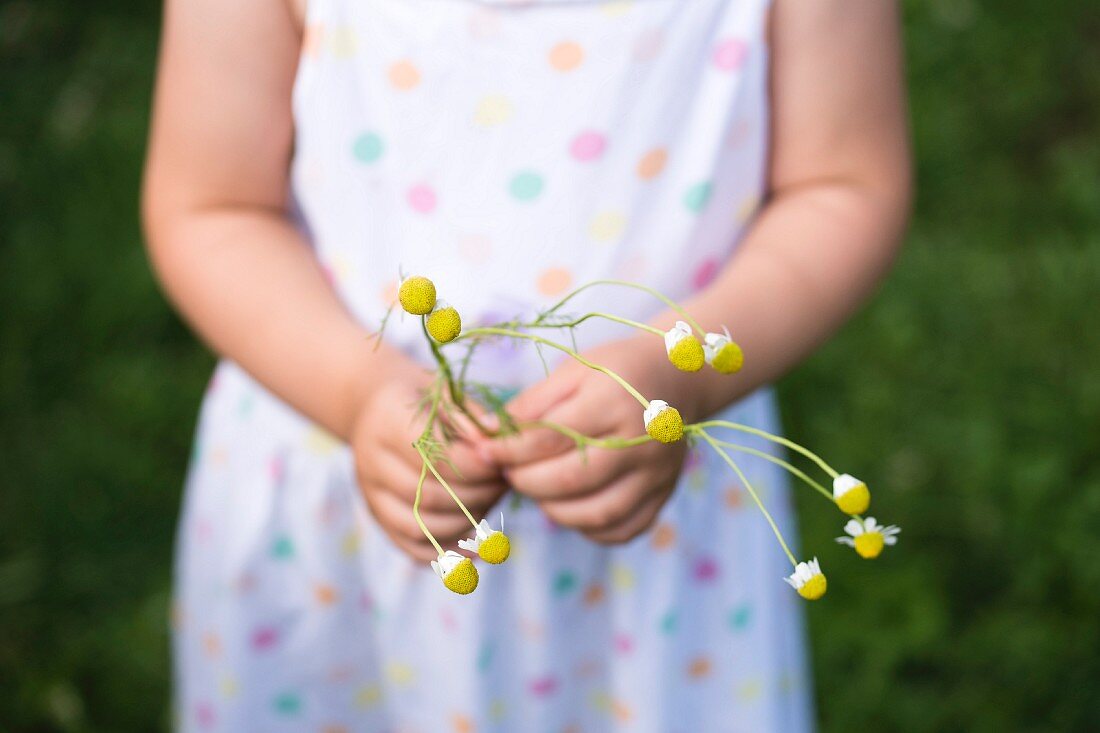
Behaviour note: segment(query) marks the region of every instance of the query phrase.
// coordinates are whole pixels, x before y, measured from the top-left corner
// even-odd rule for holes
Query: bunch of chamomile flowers
[[[510,339],[561,351],[585,366],[604,374],[639,402],[641,434],[633,438],[596,438],[579,434],[566,426],[540,421],[539,427],[553,429],[575,440],[579,446],[623,449],[651,441],[669,445],[686,439],[710,447],[735,474],[765,518],[792,566],[792,574],[783,578],[803,599],[817,600],[827,592],[827,580],[818,560],[798,561],[762,500],[732,454],[750,454],[778,465],[826,499],[848,518],[836,542],[851,547],[861,558],[872,559],[897,542],[899,527],[880,525],[874,517],[866,516],[872,498],[866,483],[846,473],[839,473],[815,453],[792,441],[748,425],[725,420],[708,420],[687,425],[676,407],[663,399],[646,397],[610,368],[590,361],[571,346],[541,334],[577,328],[585,321],[597,318],[616,322],[662,339],[670,366],[685,372],[697,372],[707,368],[724,375],[736,375],[744,365],[744,352],[724,327],[721,332],[706,332],[681,306],[655,290],[639,284],[620,280],[599,280],[582,285],[530,320],[516,320],[464,329],[458,310],[438,297],[436,285],[425,276],[404,277],[398,291],[398,303],[404,312],[421,319],[422,329],[436,363],[436,379],[425,397],[427,418],[424,430],[414,444],[423,462],[412,511],[416,521],[439,555],[430,565],[446,588],[462,596],[476,591],[480,576],[472,557],[441,546],[420,518],[420,502],[429,474],[449,494],[471,523],[471,537],[458,541],[459,548],[494,566],[508,561],[512,543],[504,531],[503,512],[497,529],[487,519],[474,517],[437,469],[438,462],[446,460],[445,413],[458,410],[486,436],[524,428],[510,423],[502,402],[491,406],[500,418],[500,427],[489,428],[479,420],[485,405],[471,406],[471,393],[487,398],[493,391],[465,380],[465,365],[478,345],[492,339]],[[679,314],[680,319],[667,331],[607,312],[591,312],[576,316],[566,315],[562,308],[582,291],[597,287],[640,289]],[[829,486],[780,457],[733,440],[739,434],[765,439],[804,457],[828,477]],[[464,342],[467,347],[457,368],[444,352],[446,346]]]

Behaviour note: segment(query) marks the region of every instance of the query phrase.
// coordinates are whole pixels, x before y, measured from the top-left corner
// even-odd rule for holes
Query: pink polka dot
[[[558,684],[557,679],[552,676],[547,676],[532,680],[529,685],[529,689],[532,695],[539,697],[544,697],[552,694],[557,690]]]
[[[598,159],[603,153],[606,146],[606,138],[600,133],[593,131],[585,131],[576,136],[572,142],[570,148],[571,155],[578,161],[586,162]]]
[[[716,579],[718,575],[719,569],[717,562],[711,557],[704,556],[698,559],[695,563],[693,570],[693,574],[696,580],[700,582],[710,582]]]
[[[410,188],[407,194],[407,200],[410,206],[417,212],[426,214],[432,212],[435,208],[437,204],[437,199],[435,191],[429,186],[421,183]]]
[[[724,71],[732,71],[738,69],[743,63],[747,54],[747,47],[744,41],[737,39],[726,39],[719,44],[716,48],[713,55],[713,62],[716,67]]]
[[[200,728],[205,729],[213,728],[217,722],[217,718],[213,706],[205,702],[201,702],[196,705],[195,712],[195,716],[196,722]]]
[[[711,258],[701,263],[694,273],[692,279],[692,285],[697,290],[703,289],[712,282],[720,270],[720,263],[717,259]]]
[[[624,655],[630,654],[633,650],[634,646],[634,640],[630,635],[624,634],[617,634],[614,639],[614,647],[617,652]]]
[[[278,642],[278,632],[274,629],[270,627],[261,627],[254,632],[251,639],[251,644],[254,649],[259,650],[264,650],[272,648]]]

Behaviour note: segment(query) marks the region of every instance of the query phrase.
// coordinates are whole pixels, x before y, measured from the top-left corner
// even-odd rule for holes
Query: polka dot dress
[[[514,546],[508,563],[484,571],[478,592],[463,598],[445,591],[428,566],[411,562],[393,547],[371,518],[357,490],[348,449],[272,396],[234,364],[221,363],[205,397],[180,527],[174,621],[177,727],[180,731],[351,733],[707,733],[811,730],[799,600],[781,580],[790,568],[735,476],[706,452],[691,451],[679,486],[652,529],[626,546],[602,547],[550,522],[532,502],[511,493],[500,502]],[[636,279],[680,299],[710,284],[752,220],[764,191],[768,116],[765,0],[311,0],[293,102],[297,133],[291,190],[298,220],[337,293],[360,321],[376,328],[396,294],[399,272],[427,274],[470,325],[534,313],[580,283],[599,278]],[[485,348],[471,366],[471,377],[516,390],[543,378],[543,363],[530,347],[503,342]],[[788,534],[794,532],[785,480],[770,464],[746,458],[742,465]],[[576,300],[575,311],[602,309],[645,320],[659,305],[636,292],[592,289]],[[773,430],[778,428],[772,397],[765,390],[726,410],[726,417]],[[386,327],[386,340],[425,363],[429,361],[416,320],[394,316]],[[581,349],[627,334],[617,324],[587,323],[577,334]]]

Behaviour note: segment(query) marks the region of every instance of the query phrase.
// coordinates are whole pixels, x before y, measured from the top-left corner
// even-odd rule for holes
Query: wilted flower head
[[[804,598],[808,600],[817,600],[825,594],[827,587],[826,578],[820,569],[819,561],[815,557],[812,561],[798,563],[793,574],[783,579],[790,585]]]
[[[462,326],[460,316],[456,309],[442,300],[438,300],[434,308],[428,316],[426,326],[428,331],[432,338],[441,343],[447,343],[454,340],[460,334]]]
[[[412,276],[402,281],[399,290],[398,299],[403,309],[407,312],[414,315],[428,315],[436,305],[437,292],[434,283],[428,278],[421,276]]]
[[[874,559],[880,555],[885,545],[894,546],[897,542],[897,534],[901,531],[899,527],[893,525],[885,526],[878,524],[873,517],[868,517],[862,521],[854,518],[849,520],[844,527],[845,531],[849,536],[837,537],[837,542],[854,548],[859,555],[866,559]]]
[[[870,499],[870,491],[864,482],[848,474],[841,474],[833,480],[833,497],[840,509],[849,515],[861,514],[869,509]]]
[[[452,550],[448,550],[435,561],[430,562],[432,567],[448,589],[458,594],[464,595],[472,593],[477,587],[479,579],[478,572],[472,560]]]
[[[674,327],[667,331],[664,336],[665,345],[669,360],[675,366],[682,371],[692,372],[699,371],[705,363],[703,347],[689,325],[683,321],[677,321]]]
[[[706,361],[712,368],[721,373],[726,374],[736,373],[742,368],[744,361],[743,353],[739,345],[732,341],[727,329],[723,326],[723,333],[707,333],[704,338],[704,350]]]
[[[659,442],[666,443],[672,443],[682,439],[684,432],[684,424],[680,413],[663,400],[651,400],[643,415],[645,428],[648,435]]]
[[[458,544],[461,548],[471,552],[475,552],[485,561],[492,564],[500,564],[506,561],[510,554],[510,541],[503,531],[503,513],[501,519],[501,531],[493,530],[484,518],[478,525],[473,538],[459,540]]]

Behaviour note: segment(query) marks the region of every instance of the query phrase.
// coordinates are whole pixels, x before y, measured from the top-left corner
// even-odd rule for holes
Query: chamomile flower
[[[862,514],[868,510],[870,503],[870,493],[866,483],[848,474],[841,474],[833,480],[833,497],[839,508],[844,512],[851,515]]]
[[[456,309],[442,300],[438,300],[427,318],[426,327],[432,338],[441,343],[447,343],[454,340],[461,331],[461,318]]]
[[[738,372],[742,368],[744,361],[743,353],[739,345],[732,340],[727,329],[723,327],[723,334],[710,332],[705,335],[703,348],[706,361],[715,371],[724,374],[732,374]]]
[[[705,362],[703,346],[693,332],[690,326],[683,321],[677,321],[674,327],[667,331],[664,335],[665,346],[670,362],[680,370],[690,372],[700,371]]]
[[[684,433],[684,424],[680,413],[663,400],[651,400],[643,415],[645,428],[648,435],[659,442],[666,443],[673,443],[681,439]]]
[[[510,554],[510,541],[508,537],[503,531],[503,512],[501,518],[501,531],[493,530],[484,518],[477,527],[473,538],[459,540],[458,544],[460,548],[476,553],[485,561],[492,564],[500,564],[506,561]]]
[[[899,527],[893,525],[885,526],[878,524],[873,517],[868,517],[861,521],[855,518],[850,519],[843,528],[848,535],[836,538],[837,542],[854,548],[859,555],[866,559],[873,559],[879,556],[886,545],[892,546],[897,543],[897,534],[901,531]]]
[[[431,313],[436,304],[437,294],[435,284],[429,279],[422,276],[413,276],[402,281],[399,290],[398,299],[403,309],[407,312],[414,315],[426,315]]]
[[[804,598],[808,600],[817,600],[825,594],[827,587],[826,576],[821,572],[818,560],[815,557],[812,561],[798,563],[793,574],[783,579]]]
[[[464,595],[472,593],[477,587],[479,578],[477,570],[472,560],[452,550],[448,550],[435,561],[431,561],[432,568],[441,579],[446,588],[458,594]]]

